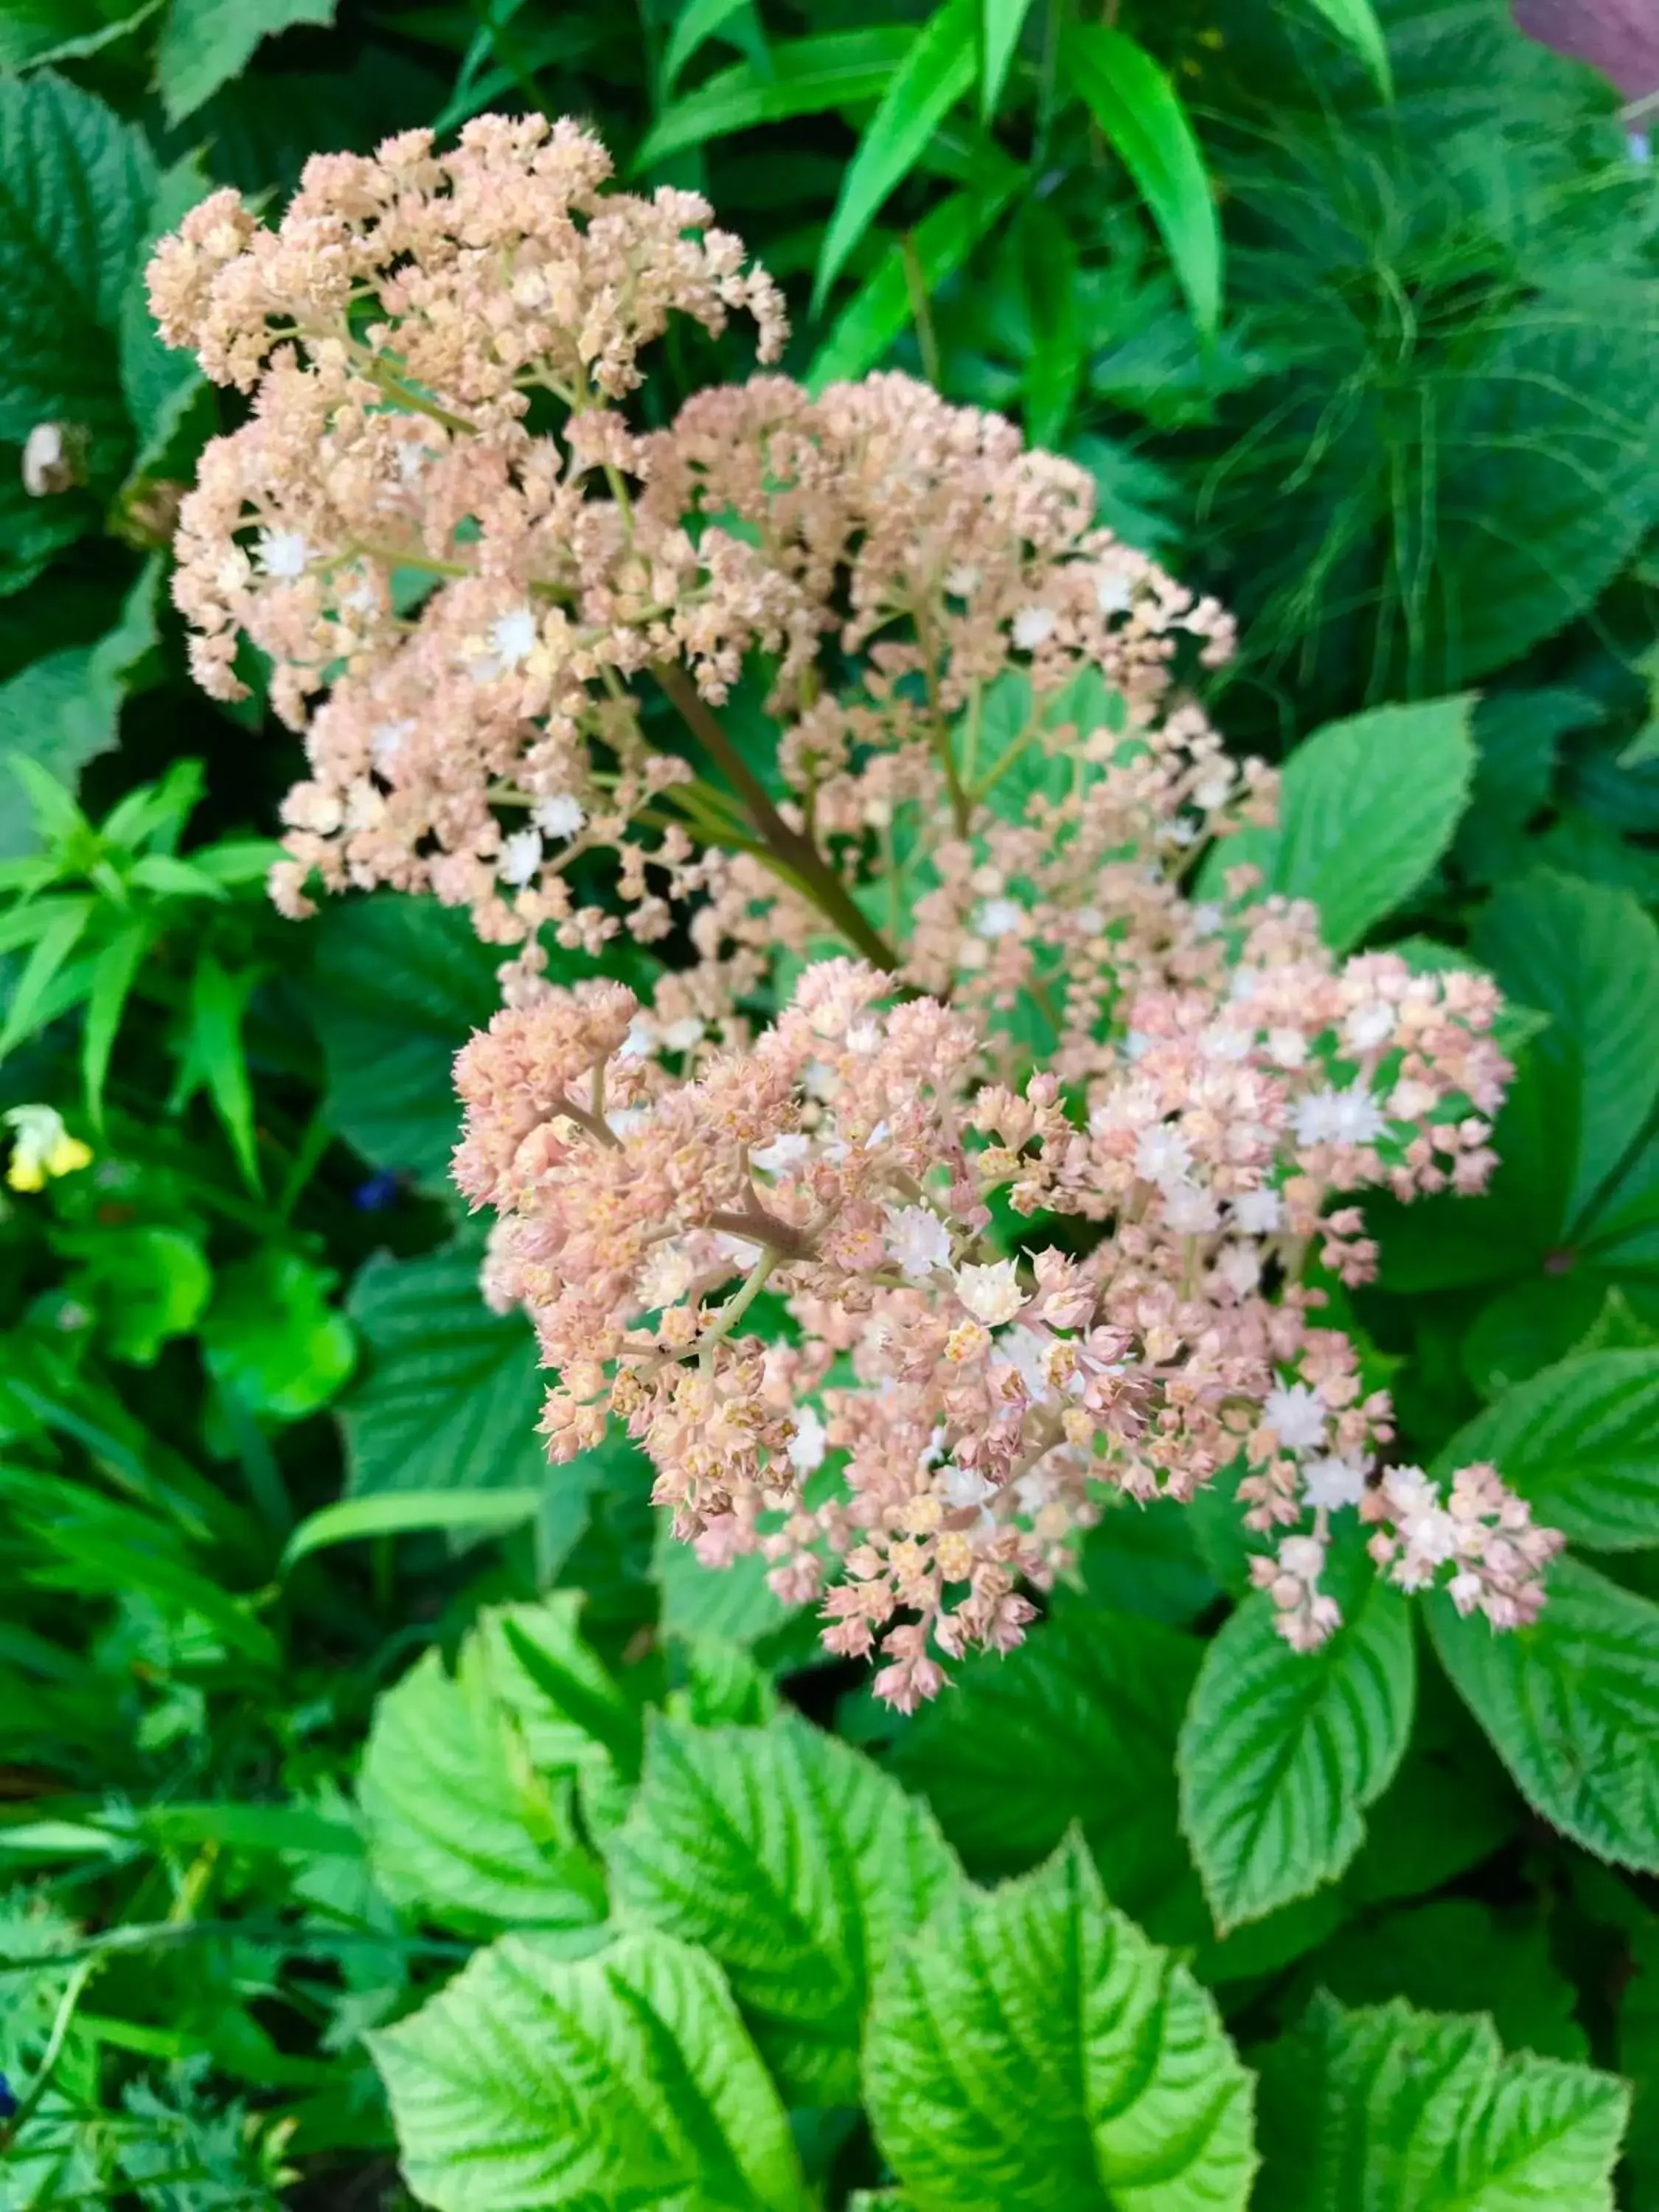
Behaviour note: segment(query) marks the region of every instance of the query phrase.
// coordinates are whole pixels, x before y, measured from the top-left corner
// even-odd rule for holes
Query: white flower
[[[532,812],[531,820],[545,836],[556,838],[572,838],[584,827],[587,817],[580,802],[569,794],[555,793],[541,800]]]
[[[1012,1328],[996,1340],[996,1357],[1007,1362],[1019,1376],[1030,1399],[1039,1403],[1052,1395],[1048,1366],[1048,1355],[1054,1339],[1023,1323]]]
[[[1232,789],[1233,773],[1230,764],[1221,763],[1209,769],[1193,788],[1192,802],[1204,812],[1212,811],[1225,803]]]
[[[935,1268],[950,1265],[951,1240],[946,1224],[930,1209],[919,1204],[888,1209],[888,1224],[884,1240],[890,1255],[908,1280],[924,1280]]]
[[[706,1033],[706,1024],[696,1016],[684,1016],[668,1024],[661,1031],[661,1043],[665,1049],[677,1053],[686,1053],[701,1042]]]
[[[1239,1194],[1232,1202],[1233,1219],[1237,1228],[1244,1233],[1251,1235],[1270,1234],[1281,1227],[1284,1217],[1282,1200],[1279,1192],[1270,1186]]]
[[[1027,1295],[1018,1288],[1016,1264],[1012,1259],[981,1266],[964,1264],[957,1270],[955,1279],[957,1295],[970,1314],[988,1328],[1011,1321],[1027,1302]]]
[[[949,571],[945,578],[945,590],[951,596],[968,599],[976,588],[981,581],[981,572],[976,565],[970,563],[958,563]]]
[[[1104,917],[1100,909],[1091,905],[1075,910],[1073,920],[1079,930],[1089,935],[1097,935],[1105,927]]]
[[[1255,996],[1261,981],[1261,972],[1251,967],[1242,965],[1233,970],[1229,985],[1229,998],[1235,1003],[1247,1003]]]
[[[609,1109],[605,1118],[614,1134],[625,1138],[637,1131],[650,1117],[650,1108],[647,1106]]]
[[[1325,1085],[1304,1096],[1294,1106],[1292,1122],[1297,1141],[1304,1145],[1328,1144],[1371,1145],[1388,1130],[1388,1120],[1374,1097],[1364,1085],[1358,1082],[1340,1091]]]
[[[816,1408],[807,1404],[798,1410],[793,1437],[787,1447],[787,1457],[798,1474],[805,1474],[811,1473],[822,1464],[827,1449],[827,1433],[824,1424]]]
[[[648,1018],[641,1013],[635,1016],[617,1051],[617,1057],[623,1060],[636,1060],[649,1057],[655,1049],[654,1032]]]
[[[809,1158],[812,1148],[811,1139],[804,1133],[791,1133],[778,1135],[763,1146],[755,1148],[750,1154],[752,1164],[769,1174],[784,1174],[799,1166]]]
[[[1300,1382],[1272,1389],[1266,1397],[1262,1409],[1263,1422],[1273,1431],[1282,1449],[1296,1454],[1319,1448],[1325,1441],[1328,1411],[1324,1401],[1312,1387]]]
[[[1296,1069],[1305,1064],[1309,1055],[1309,1048],[1306,1037],[1302,1032],[1285,1026],[1270,1030],[1267,1042],[1268,1054],[1276,1065],[1285,1069]]]
[[[1019,650],[1033,651],[1053,635],[1058,620],[1053,610],[1039,604],[1024,607],[1016,616],[1012,627],[1013,642]]]
[[[1343,1026],[1344,1042],[1353,1054],[1364,1054],[1382,1044],[1392,1033],[1395,1026],[1395,1010],[1385,1004],[1373,1003],[1355,1007],[1347,1015]]]
[[[937,1486],[939,1494],[947,1506],[954,1510],[963,1510],[980,1505],[993,1493],[993,1486],[986,1477],[976,1470],[966,1469],[953,1465],[944,1468],[939,1474]]]
[[[6,1180],[12,1189],[25,1193],[41,1190],[46,1181],[74,1172],[90,1164],[93,1155],[90,1147],[68,1132],[59,1113],[49,1104],[33,1103],[9,1109],[0,1119],[13,1133],[13,1150]]]
[[[973,927],[975,934],[983,939],[994,940],[1020,933],[1030,920],[1025,910],[1016,900],[1004,896],[988,900],[981,907]]]
[[[1096,593],[1097,607],[1103,614],[1109,615],[1127,611],[1133,601],[1132,586],[1128,578],[1113,571],[1103,570],[1097,578]]]
[[[667,1309],[685,1294],[696,1275],[691,1260],[677,1243],[670,1242],[654,1248],[639,1277],[639,1294],[647,1310]],[[613,1128],[623,1116],[615,1114],[611,1118]]]
[[[285,580],[296,579],[304,574],[313,550],[303,534],[294,531],[275,531],[261,530],[256,541],[255,552],[259,568],[266,576]]]
[[[1237,1064],[1247,1059],[1254,1048],[1255,1039],[1250,1030],[1229,1026],[1224,1024],[1212,1024],[1205,1029],[1200,1038],[1200,1047],[1206,1057],[1224,1060]]]
[[[1259,1287],[1261,1273],[1261,1261],[1255,1248],[1248,1244],[1229,1243],[1214,1262],[1213,1273],[1218,1281],[1241,1300],[1250,1295]]]
[[[1334,1454],[1310,1459],[1303,1467],[1304,1489],[1307,1502],[1315,1507],[1333,1510],[1358,1505],[1365,1492],[1367,1474],[1363,1464]]]
[[[1164,1186],[1165,1224],[1173,1231],[1182,1236],[1205,1235],[1215,1230],[1220,1224],[1219,1207],[1211,1192],[1191,1184],[1181,1183]]]
[[[374,726],[370,732],[370,748],[372,759],[378,769],[385,769],[390,767],[417,726],[412,718],[382,723]]]
[[[1167,1190],[1182,1182],[1191,1163],[1191,1149],[1179,1130],[1170,1124],[1159,1123],[1143,1132],[1137,1141],[1134,1162],[1137,1176]]]
[[[1220,905],[1212,902],[1204,902],[1194,905],[1191,911],[1191,921],[1195,934],[1200,938],[1207,938],[1219,933],[1224,927],[1225,915]]]
[[[489,635],[489,647],[501,672],[516,667],[525,660],[534,648],[538,634],[536,617],[531,610],[525,606],[498,618],[492,625]]]
[[[503,841],[497,871],[501,881],[517,886],[526,886],[539,872],[543,859],[543,846],[540,834],[534,828],[527,828],[514,833]]]

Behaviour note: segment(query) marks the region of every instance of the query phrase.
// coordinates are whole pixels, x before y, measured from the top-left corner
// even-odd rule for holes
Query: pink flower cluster
[[[157,250],[150,291],[164,334],[253,398],[246,426],[210,447],[181,515],[176,588],[204,686],[234,697],[241,640],[270,657],[276,708],[305,738],[311,774],[289,794],[278,903],[305,913],[308,883],[432,891],[505,946],[504,1009],[459,1056],[461,1189],[496,1211],[486,1290],[532,1316],[553,1383],[544,1426],[557,1461],[594,1446],[615,1416],[645,1448],[678,1531],[713,1565],[759,1551],[787,1601],[818,1601],[836,1653],[880,1656],[879,1693],[910,1708],[969,1645],[1006,1649],[1111,1496],[1186,1498],[1236,1465],[1247,1522],[1277,1544],[1253,1568],[1292,1644],[1316,1644],[1337,1619],[1320,1582],[1335,1516],[1357,1513],[1380,1571],[1511,1626],[1535,1612],[1556,1538],[1483,1467],[1439,1486],[1382,1461],[1392,1421],[1310,1267],[1352,1285],[1375,1270],[1353,1190],[1478,1191],[1492,1167],[1488,1125],[1506,1079],[1487,982],[1379,954],[1335,963],[1309,908],[1267,897],[1221,841],[1273,815],[1272,773],[1230,757],[1183,683],[1230,650],[1229,620],[1096,525],[1087,474],[898,375],[808,393],[776,374],[700,392],[659,430],[629,420],[641,350],[679,313],[718,333],[735,310],[755,316],[766,362],[785,339],[777,293],[691,193],[613,194],[604,149],[573,124],[481,118],[448,155],[413,132],[362,157],[317,157],[274,231],[217,193]],[[647,1003],[618,984],[549,982],[552,946],[599,953],[621,931],[667,952]]]

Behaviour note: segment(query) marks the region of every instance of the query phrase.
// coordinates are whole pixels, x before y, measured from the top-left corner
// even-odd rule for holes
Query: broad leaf
[[[206,1365],[221,1388],[234,1393],[249,1412],[278,1421],[298,1420],[330,1401],[349,1377],[356,1359],[356,1341],[348,1319],[326,1303],[335,1278],[295,1253],[268,1247],[223,1270],[200,1332]]]
[[[1416,2013],[1403,2002],[1347,2014],[1328,1998],[1317,2001],[1301,2027],[1261,2053],[1264,2201],[1277,2212],[1613,2212],[1611,2175],[1628,2106],[1628,2091],[1610,2075],[1527,2054],[1504,2059],[1490,2020]]]
[[[1025,1871],[1051,1853],[1074,1823],[1081,1826],[1110,1895],[1141,1917],[1189,1875],[1177,1830],[1174,1753],[1177,1731],[1201,1656],[1197,1640],[1132,1615],[1082,1609],[1052,1621],[1009,1656],[984,1658],[964,1668],[950,1693],[923,1710],[897,1741],[892,1761],[904,1782],[927,1796],[947,1835],[973,1873],[982,1876]]]
[[[1500,890],[1475,925],[1474,946],[1510,996],[1550,1016],[1550,1026],[1534,1041],[1530,1054],[1542,1089],[1542,1107],[1565,1188],[1561,1230],[1570,1238],[1641,1133],[1659,1094],[1659,1054],[1653,1050],[1653,1028],[1659,1005],[1659,928],[1629,894],[1540,871]]]
[[[1474,765],[1470,699],[1453,698],[1413,706],[1384,708],[1323,726],[1297,748],[1284,769],[1279,836],[1269,877],[1273,890],[1318,904],[1325,940],[1339,951],[1347,950],[1419,887],[1448,848],[1468,796]]]
[[[911,45],[914,33],[903,26],[842,32],[780,44],[771,50],[769,71],[763,72],[748,61],[720,73],[664,112],[639,149],[634,167],[646,169],[684,149],[761,125],[880,98]]]
[[[1179,1753],[1182,1827],[1192,1846],[1218,1928],[1259,1917],[1338,1876],[1355,1857],[1364,1838],[1364,1809],[1382,1793],[1399,1765],[1410,1732],[1416,1674],[1409,1615],[1402,1595],[1370,1572],[1367,1562],[1343,1624],[1316,1653],[1297,1654],[1275,1632],[1273,1601],[1265,1591],[1249,1596],[1210,1644],[1182,1728]]]
[[[1221,235],[1205,163],[1179,96],[1164,70],[1127,34],[1103,25],[1069,27],[1064,40],[1061,70],[1121,157],[1159,228],[1199,330],[1212,337],[1217,330],[1221,302]]]
[[[328,25],[333,21],[337,0],[168,0],[156,53],[156,78],[167,124],[172,128],[198,109],[217,89],[244,70],[261,40],[298,24]]]
[[[878,2142],[916,2212],[982,2212],[992,2205],[1046,2212],[1120,2205],[1146,2212],[1243,2212],[1255,2163],[1251,2132],[1252,2081],[1226,2039],[1212,2001],[1186,1971],[1109,1905],[1087,1853],[1073,1844],[1036,1872],[987,1895],[959,1892],[897,1955],[878,1983],[866,2055],[866,2096]]]
[[[900,1936],[917,1925],[957,1879],[953,1858],[927,1811],[856,1751],[791,1717],[763,1729],[697,1730],[662,1721],[648,1739],[643,1781],[624,1827],[606,1844],[618,1914],[702,1945],[720,1963],[786,2096],[803,2105],[857,2101],[860,2047],[871,1981]]]
[[[625,1935],[591,1958],[568,1958],[556,1939],[509,1936],[479,1955],[414,2017],[371,2038],[371,2049],[388,2088],[406,2179],[418,2198],[444,2212],[514,2212],[568,2206],[577,2212],[805,2212],[808,2203],[784,2114],[716,1968],[708,1958],[660,1935]]]
[[[750,1646],[776,1632],[792,1616],[768,1585],[768,1562],[757,1553],[740,1557],[726,1567],[716,1569],[703,1566],[691,1545],[674,1538],[669,1516],[657,1516],[653,1567],[661,1594],[659,1627],[663,1635],[686,1639],[711,1636],[740,1646]]]
[[[1659,1350],[1608,1350],[1565,1359],[1510,1389],[1458,1432],[1438,1456],[1437,1466],[1445,1472],[1477,1462],[1491,1462],[1533,1509],[1535,1519],[1601,1551],[1620,1551],[1659,1543]]]
[[[359,1787],[375,1880],[395,1903],[446,1926],[478,1935],[512,1926],[580,1927],[604,1917],[604,1892],[599,1867],[577,1840],[572,1822],[573,1790],[568,1774],[540,1772],[532,1762],[517,1711],[500,1696],[501,1658],[475,1636],[463,1646],[459,1676],[450,1677],[437,1650],[428,1650],[396,1686],[380,1698],[363,1759]]]
[[[1546,1820],[1599,1857],[1659,1872],[1659,1765],[1652,1749],[1659,1733],[1659,1607],[1568,1557],[1550,1570],[1547,1602],[1537,1621],[1524,1630],[1496,1633],[1482,1616],[1460,1620],[1443,1595],[1431,1600],[1426,1613],[1436,1650],[1448,1673],[1527,1800]]]
[[[534,1334],[521,1314],[498,1315],[485,1305],[479,1289],[480,1243],[471,1237],[410,1261],[377,1253],[352,1285],[348,1310],[364,1342],[364,1373],[340,1410],[354,1496],[390,1492],[526,1488],[581,1481],[574,1468],[550,1469],[536,1425],[544,1389]]]
[[[979,0],[950,0],[927,18],[891,79],[848,168],[820,251],[812,296],[815,313],[884,203],[926,150],[947,113],[971,87],[976,72],[975,21]]]

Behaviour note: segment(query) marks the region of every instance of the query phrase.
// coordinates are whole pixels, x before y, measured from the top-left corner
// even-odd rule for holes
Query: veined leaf
[[[820,250],[812,300],[814,314],[881,206],[924,152],[949,110],[970,89],[976,69],[975,13],[979,0],[951,0],[928,16],[896,71],[848,169]]]
[[[1087,1853],[1073,1844],[1036,1873],[987,1895],[956,1892],[919,1936],[902,1947],[878,1983],[866,2053],[866,2095],[878,2142],[917,2212],[983,2212],[991,2204],[1053,2212],[1110,2205],[1160,2212],[1243,2212],[1255,2163],[1251,2137],[1252,2081],[1228,2042],[1212,2001],[1188,1972],[1108,1905]]]
[[[525,2212],[527,2207],[598,2212],[806,2212],[809,2203],[782,2107],[744,2030],[717,1968],[706,1956],[659,1934],[630,1934],[588,1958],[568,1958],[556,1938],[508,1936],[477,1957],[413,2018],[369,2039],[392,2102],[406,2176],[416,2196],[442,2212]]]
[[[989,124],[999,104],[1031,0],[981,0],[981,110],[982,120]]]
[[[1155,219],[1200,331],[1212,337],[1218,325],[1221,301],[1222,236],[1204,161],[1179,97],[1167,75],[1129,35],[1103,25],[1072,25],[1064,37],[1061,67],[1122,161]]]
[[[1371,0],[1309,0],[1334,31],[1358,54],[1376,82],[1385,100],[1393,100],[1393,80],[1386,40]]]
[[[639,148],[633,167],[644,169],[684,149],[763,124],[785,120],[881,97],[910,45],[915,33],[906,27],[883,27],[789,41],[772,49],[769,76],[746,62],[720,73],[665,112]]]
[[[1247,1598],[1208,1648],[1182,1729],[1179,1755],[1182,1826],[1191,1844],[1218,1925],[1223,1929],[1256,1918],[1339,1876],[1364,1841],[1364,1810],[1380,1796],[1397,1769],[1409,1735],[1416,1681],[1412,1632],[1405,1599],[1368,1568],[1342,1625],[1316,1653],[1297,1654],[1275,1632],[1272,1599],[1263,1591]]]
[[[859,1753],[793,1717],[761,1729],[700,1730],[659,1721],[649,1735],[643,1779],[625,1826],[606,1844],[618,1914],[702,1945],[720,1965],[786,2096],[803,2105],[856,2102],[860,2048],[871,1981],[899,1936],[918,1925],[957,1878],[953,1858],[927,1811]]]
[[[1659,1871],[1659,1765],[1652,1749],[1659,1733],[1659,1607],[1567,1557],[1550,1569],[1547,1602],[1536,1622],[1522,1630],[1498,1633],[1481,1615],[1462,1620],[1443,1593],[1431,1597],[1426,1609],[1431,1636],[1443,1665],[1526,1799],[1546,1820],[1599,1857],[1650,1871]]]
[[[1509,1389],[1460,1431],[1437,1457],[1437,1470],[1445,1473],[1480,1461],[1497,1464],[1509,1485],[1529,1503],[1537,1520],[1601,1551],[1622,1551],[1659,1543],[1659,1350],[1605,1350],[1565,1359]]]
[[[1350,2013],[1322,1996],[1297,2031],[1267,2046],[1261,2057],[1263,2202],[1279,2212],[1613,2212],[1612,2172],[1630,2100],[1624,2085],[1610,2075],[1528,2053],[1504,2059],[1490,2019],[1417,2013],[1403,2002]]]

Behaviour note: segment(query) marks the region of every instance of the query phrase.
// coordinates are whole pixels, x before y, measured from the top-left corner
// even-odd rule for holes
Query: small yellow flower
[[[57,1178],[86,1167],[94,1158],[90,1146],[68,1133],[60,1114],[49,1105],[33,1103],[9,1109],[0,1119],[14,1131],[14,1149],[6,1180],[11,1188],[21,1192],[40,1191],[48,1178]]]

